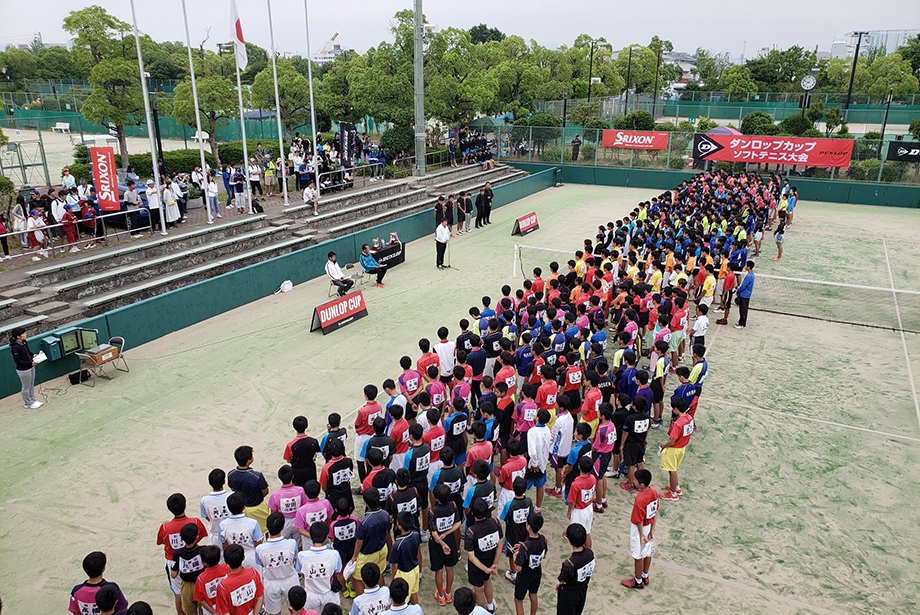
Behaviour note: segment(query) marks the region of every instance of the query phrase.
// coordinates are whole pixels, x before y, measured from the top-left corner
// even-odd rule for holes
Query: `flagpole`
[[[245,127],[244,109],[242,93],[240,61],[240,55],[237,49],[237,45],[243,45],[245,51],[245,43],[242,37],[241,28],[237,29],[237,23],[239,19],[238,11],[234,0],[232,2],[234,16],[236,20],[232,25],[232,29],[234,38],[234,57],[238,90],[238,98],[240,113],[240,125],[244,156],[242,173],[244,177],[244,187],[248,205],[248,213],[253,214],[251,188],[248,168],[249,164],[248,148]],[[239,208],[239,202],[236,207]]]
[[[167,235],[165,216],[165,204],[162,199],[161,182],[157,160],[157,152],[155,139],[152,129],[153,123],[141,48],[134,0],[130,0],[133,24],[133,32],[135,37],[137,54],[144,102],[148,136],[149,138],[153,173],[154,177],[154,186],[157,193],[160,206],[159,210],[161,231],[161,235]],[[148,213],[152,232],[154,223],[152,213]]]
[[[200,113],[195,72],[191,48],[189,28],[186,7],[186,0],[181,0],[184,21],[190,71],[191,82],[195,113],[197,134],[196,136],[199,144],[201,167],[201,171],[203,179],[201,189],[205,194],[205,199],[207,215],[207,224],[213,224],[213,220],[210,199],[207,193],[209,181],[209,175],[204,150],[204,144],[203,133],[201,128]]]
[[[308,9],[308,0],[304,0],[306,43],[306,50],[308,66],[308,80],[310,104],[311,128],[313,143],[313,159],[314,175],[316,182],[315,188],[318,199],[320,193],[319,168],[318,146],[316,134],[316,121],[314,99],[312,76],[312,62],[310,40]]]
[[[280,109],[280,101],[278,79],[276,63],[276,54],[273,30],[273,22],[271,6],[271,0],[266,0],[267,2],[270,39],[274,83],[274,90],[276,106],[276,115],[278,131],[279,150],[281,162],[281,167],[277,170],[281,171],[283,196],[285,206],[289,206],[287,183],[287,178],[285,175],[285,164],[283,130]]]

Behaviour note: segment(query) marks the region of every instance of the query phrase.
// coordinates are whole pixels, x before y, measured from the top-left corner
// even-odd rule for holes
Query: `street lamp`
[[[569,89],[564,87],[563,92],[563,123],[562,128],[564,129],[566,127],[567,111],[567,104]]]
[[[852,91],[854,83],[855,73],[861,44],[861,40],[864,35],[868,35],[869,31],[855,31],[853,34],[858,36],[857,44],[855,50],[851,71],[847,96],[844,108],[846,112],[849,108]]]
[[[631,65],[632,51],[636,44],[634,44],[629,46],[629,53],[628,62],[626,83],[625,92],[624,111],[624,115],[628,113],[628,98],[629,88],[631,76]]]
[[[604,38],[591,39],[590,55],[589,66],[589,81],[587,102],[591,102],[591,96],[593,88],[593,59],[595,46],[600,43],[606,42]]]

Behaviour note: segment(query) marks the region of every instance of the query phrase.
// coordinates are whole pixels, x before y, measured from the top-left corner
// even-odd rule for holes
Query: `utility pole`
[[[856,68],[861,45],[861,40],[863,36],[868,34],[868,31],[855,31],[853,34],[858,36],[857,44],[855,50],[851,71],[847,96],[844,109],[845,111],[845,119],[847,119],[847,112],[849,108],[854,81]]]
[[[567,104],[569,89],[564,87],[563,92],[563,122],[562,126],[563,130],[566,126],[567,112]]]
[[[624,106],[624,115],[628,114],[628,100],[629,88],[631,73],[631,68],[632,46],[630,46],[629,51],[627,73],[626,86]]]
[[[655,86],[653,95],[652,116],[654,120],[656,109],[657,98],[659,91],[658,85],[659,83],[659,73],[661,58],[661,44],[659,43],[657,55],[656,69],[655,80]]]
[[[424,106],[424,18],[422,4],[422,0],[414,0],[414,106],[415,140],[416,176],[423,177],[426,173],[426,153],[425,149],[426,131],[426,122]]]
[[[591,47],[589,65],[589,83],[587,101],[590,104],[593,87],[593,64],[594,48],[597,41],[593,40],[591,42]]]

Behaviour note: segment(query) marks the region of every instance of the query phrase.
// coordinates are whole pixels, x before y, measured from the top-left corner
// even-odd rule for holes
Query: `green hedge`
[[[219,156],[223,164],[236,164],[244,161],[243,145],[241,141],[219,143],[218,150]],[[279,155],[279,149],[277,141],[270,141],[266,140],[261,142],[265,151],[269,153],[272,159],[277,159]],[[248,152],[251,158],[256,149],[257,141],[251,139],[247,139]]]
[[[163,152],[165,166],[169,172],[176,171],[182,173],[190,173],[196,165],[200,165],[200,151],[196,149],[182,149]],[[93,182],[91,167],[87,158],[78,146],[75,150],[75,162],[69,165],[70,173],[79,181],[85,178],[88,182]],[[134,166],[135,171],[141,178],[152,177],[152,168],[151,155],[147,153],[129,155],[129,163]],[[212,154],[205,152],[205,157],[209,166],[216,167],[216,161]],[[115,154],[116,166],[121,167],[121,155]]]

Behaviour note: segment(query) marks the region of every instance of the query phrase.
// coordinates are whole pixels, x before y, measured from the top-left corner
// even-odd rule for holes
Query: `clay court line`
[[[920,403],[915,383],[909,354],[905,336],[899,307],[897,299],[897,293],[894,282],[887,248],[887,244],[884,237],[882,237],[883,248],[885,255],[886,263],[894,301],[894,305],[898,322],[899,330],[900,335],[907,368],[907,374],[909,381],[913,400],[917,416],[918,424],[920,424]]]
[[[826,425],[869,433],[895,439],[905,440],[920,443],[920,438],[879,431],[866,428],[809,417],[783,411],[772,410],[726,400],[706,397],[706,399],[715,403],[720,404],[730,405],[759,412],[773,414]]]

